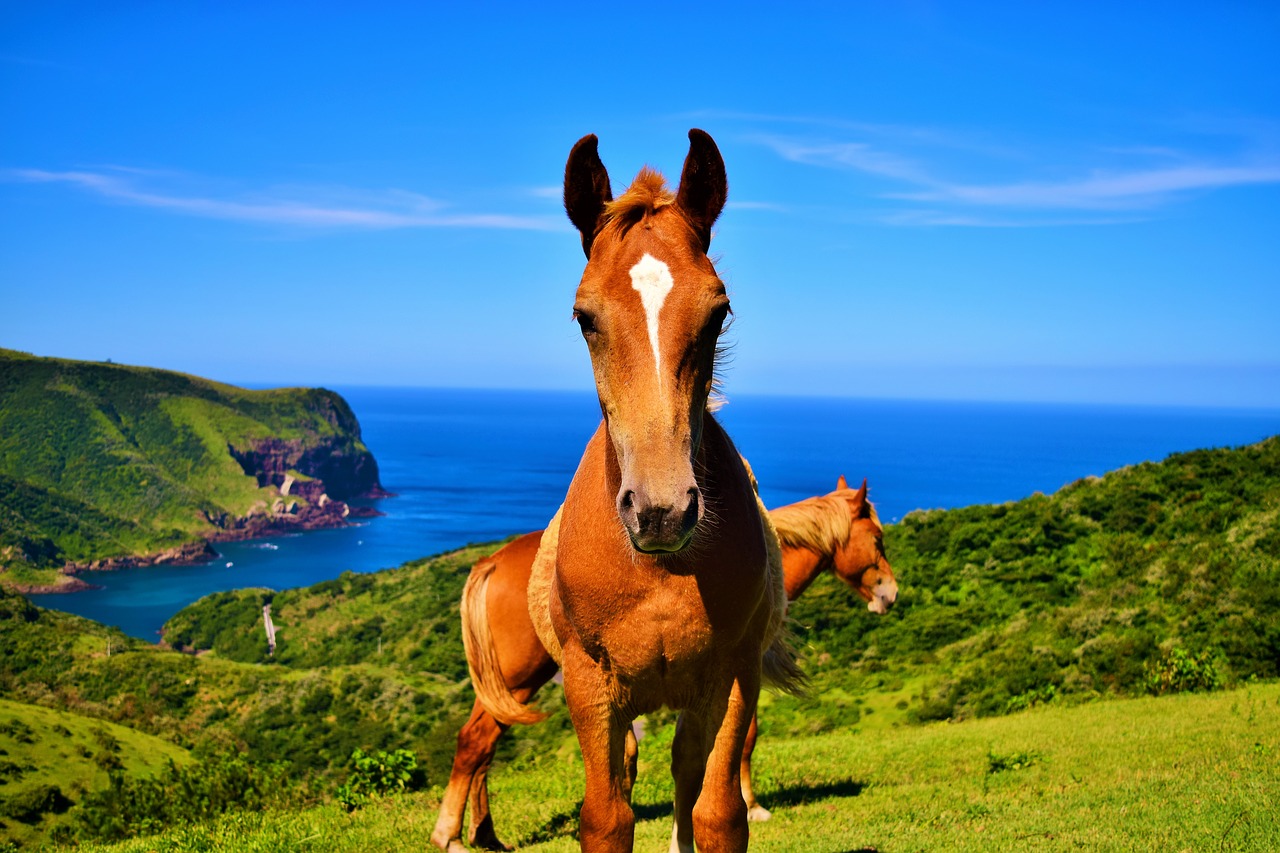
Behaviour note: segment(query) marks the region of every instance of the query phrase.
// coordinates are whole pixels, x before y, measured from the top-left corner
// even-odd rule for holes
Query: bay
[[[38,604],[83,615],[153,641],[164,622],[184,606],[211,592],[254,586],[282,589],[313,584],[348,571],[371,572],[473,542],[489,541],[544,526],[561,501],[585,443],[599,422],[599,408],[593,393],[352,387],[339,389],[359,417],[365,441],[379,462],[382,484],[397,497],[368,502],[386,515],[346,528],[216,546],[221,559],[205,566],[145,568],[81,575],[102,588],[73,594],[30,596]],[[1049,493],[1076,479],[1193,448],[1244,445],[1280,432],[1280,409],[1221,409],[942,402],[736,396],[718,415],[756,472],[766,504],[773,507],[830,491],[841,473],[855,486],[865,477],[882,519],[890,523],[915,509],[1013,501],[1037,491]]]

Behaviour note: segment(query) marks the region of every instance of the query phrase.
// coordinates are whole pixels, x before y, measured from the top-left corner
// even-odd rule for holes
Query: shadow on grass
[[[814,785],[797,785],[775,789],[760,796],[763,805],[771,810],[777,807],[796,806],[835,797],[842,798],[859,796],[866,787],[866,783],[850,779]]]
[[[853,780],[844,780],[816,785],[798,785],[780,788],[771,792],[764,798],[766,807],[771,809],[802,805],[835,797],[857,797],[866,787],[866,783]],[[582,802],[578,801],[572,809],[552,815],[546,823],[534,830],[520,842],[520,847],[546,842],[558,837],[575,835]],[[637,822],[661,819],[671,819],[673,815],[673,804],[669,801],[654,803],[633,803],[633,811]],[[835,852],[840,853],[876,853],[875,848],[865,847]]]
[[[583,802],[579,800],[571,809],[552,815],[545,824],[537,828],[517,844],[518,848],[546,842],[561,836],[576,836],[578,821],[578,817]]]

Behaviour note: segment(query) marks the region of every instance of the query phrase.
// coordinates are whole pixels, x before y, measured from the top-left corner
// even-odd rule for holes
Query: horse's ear
[[[867,499],[867,481],[865,477],[860,487],[855,496],[862,506],[861,514],[864,518],[869,514],[868,509],[869,505]]]
[[[709,249],[712,227],[724,207],[727,197],[727,179],[723,159],[712,137],[704,131],[695,128],[689,131],[690,148],[684,164],[677,196],[677,205],[688,215],[700,238],[704,252]]]
[[[839,476],[836,487],[836,491],[843,490],[847,490],[849,487],[847,483],[846,479],[843,474]]]
[[[613,199],[608,173],[598,154],[597,146],[598,140],[593,133],[580,139],[573,147],[566,164],[564,183],[564,204],[568,217],[580,233],[584,252],[589,258],[591,245],[606,204]]]

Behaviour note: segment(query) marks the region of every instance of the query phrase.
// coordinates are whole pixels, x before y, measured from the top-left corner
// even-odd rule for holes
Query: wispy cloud
[[[52,69],[68,69],[71,67],[61,63],[35,58],[22,56],[6,53],[0,53],[0,63]]]
[[[1280,165],[1263,164],[1255,166],[1225,166],[1203,165],[1138,171],[1095,174],[1068,181],[1044,183],[1033,182],[985,185],[939,184],[933,189],[918,192],[888,193],[889,197],[920,201],[949,201],[981,206],[1051,209],[1114,209],[1151,207],[1165,202],[1176,195],[1192,191],[1205,191],[1237,186],[1280,183]]]
[[[813,134],[751,134],[744,139],[768,148],[785,160],[821,168],[853,172],[880,180],[881,188],[872,190],[870,196],[899,206],[878,216],[879,221],[900,225],[949,225],[979,227],[1020,227],[1071,224],[1114,224],[1138,221],[1156,209],[1196,194],[1236,187],[1280,184],[1280,154],[1258,152],[1236,157],[1198,155],[1167,146],[1137,145],[1067,152],[1071,161],[1094,159],[1108,164],[1080,167],[1076,173],[1051,157],[994,145],[986,146],[978,140],[933,129],[799,120],[790,123],[813,125]],[[958,180],[945,173],[967,172],[995,176],[995,180]],[[1022,178],[1029,170],[1057,172],[1055,179]],[[1128,212],[1124,215],[1080,216],[1081,212]],[[757,121],[776,123],[782,118],[756,116]],[[1005,216],[991,216],[994,210],[1005,211]],[[1001,172],[1011,179],[999,180]]]
[[[1129,224],[1143,220],[1138,216],[1039,216],[1004,216],[981,213],[967,213],[928,209],[910,209],[883,214],[875,219],[883,224],[910,227],[940,226],[978,228],[1035,228],[1061,226],[1083,226]]]
[[[554,230],[562,227],[558,217],[454,212],[443,201],[402,190],[389,190],[378,194],[360,193],[358,203],[351,203],[352,192],[328,192],[330,201],[301,198],[318,195],[317,191],[270,191],[249,196],[227,197],[153,188],[148,183],[162,183],[163,172],[113,167],[109,170],[55,171],[16,169],[2,173],[10,181],[64,184],[119,202],[205,218],[306,228],[400,229],[405,228],[460,228]]]
[[[878,149],[869,143],[861,142],[817,142],[779,136],[759,135],[750,139],[774,150],[780,156],[789,161],[822,167],[851,169],[875,175],[900,179],[915,183],[933,183],[918,165],[903,156]]]

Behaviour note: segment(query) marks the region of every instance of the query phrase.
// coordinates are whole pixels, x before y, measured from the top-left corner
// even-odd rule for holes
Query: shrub
[[[283,765],[253,765],[238,755],[219,754],[191,766],[180,767],[172,763],[156,778],[128,779],[121,772],[111,771],[108,788],[86,795],[76,815],[78,832],[82,838],[112,840],[153,833],[175,824],[198,822],[226,812],[241,809],[255,810],[288,802],[293,793]]]
[[[366,753],[358,747],[353,752],[350,760],[352,771],[346,783],[339,787],[337,793],[338,801],[350,811],[365,804],[371,795],[389,794],[419,788],[425,781],[418,772],[417,757],[409,750],[398,749],[391,753],[381,750]]]
[[[1148,662],[1144,667],[1145,681],[1148,692],[1157,695],[1182,692],[1218,690],[1223,686],[1223,678],[1217,666],[1214,654],[1207,650],[1196,653],[1189,652],[1181,647],[1175,647],[1162,652],[1159,658]]]
[[[988,774],[994,774],[1005,771],[1026,769],[1040,761],[1041,755],[1036,751],[1017,751],[1006,754],[999,754],[988,748]]]

